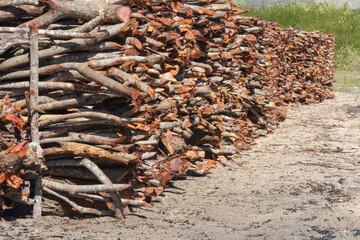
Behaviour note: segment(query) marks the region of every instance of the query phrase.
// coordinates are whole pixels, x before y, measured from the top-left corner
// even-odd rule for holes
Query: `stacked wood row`
[[[240,15],[248,10],[240,10],[229,1],[187,0],[170,1],[152,0],[122,1],[110,0],[104,1],[28,0],[0,2],[0,105],[1,112],[0,193],[0,205],[5,209],[9,200],[28,205],[34,204],[34,180],[41,176],[44,196],[43,211],[60,212],[55,200],[68,204],[75,210],[87,214],[123,216],[122,206],[140,205],[145,206],[161,193],[172,178],[187,175],[205,176],[212,167],[238,167],[245,163],[240,156],[241,150],[249,149],[256,138],[272,131],[278,122],[285,119],[287,104],[314,103],[333,97],[332,88],[334,73],[334,40],[332,36],[318,32],[306,32],[289,29],[281,29],[273,22],[267,22],[257,17],[245,17]],[[39,39],[39,84],[39,94],[37,107],[29,104],[30,87],[29,26],[37,27]],[[36,154],[31,144],[31,114],[34,110],[39,113],[38,125],[42,154]]]

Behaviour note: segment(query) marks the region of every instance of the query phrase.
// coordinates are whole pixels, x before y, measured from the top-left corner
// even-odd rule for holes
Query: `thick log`
[[[36,17],[42,14],[44,10],[44,7],[29,6],[23,5],[21,6],[11,7],[7,7],[0,9],[0,22],[4,23],[12,20],[19,19],[26,17]]]
[[[88,169],[82,168],[64,167],[63,160],[50,160],[45,163],[49,170],[44,171],[44,174],[55,177],[78,178],[78,179],[91,180],[96,180],[98,179],[87,170]],[[129,169],[125,168],[114,167],[112,168],[102,168],[102,171],[109,177],[112,182],[120,182],[129,171]],[[56,163],[58,164],[54,164],[54,162]]]
[[[70,142],[58,142],[62,147],[54,148],[50,148],[44,149],[44,154],[45,158],[49,155],[59,155],[61,158],[61,155],[71,155],[76,156],[89,157],[93,159],[98,164],[118,164],[127,165],[132,163],[136,163],[138,157],[134,156],[134,155],[116,152],[112,153],[103,149],[89,145],[80,143]]]
[[[27,151],[25,155],[18,155],[20,154],[16,152],[12,152],[10,153],[6,151],[4,151],[0,152],[0,172],[10,172],[19,170],[23,168],[24,168],[24,164],[28,166],[34,166],[37,162],[33,152],[29,149],[27,149]]]
[[[49,103],[38,104],[38,108],[44,111],[55,110],[60,109],[64,109],[76,107],[93,104],[97,102],[102,101],[108,99],[115,98],[118,96],[106,94],[99,94],[85,95],[85,94],[77,97],[58,101],[51,99],[52,101]],[[23,115],[29,114],[27,109],[24,109],[19,112]]]

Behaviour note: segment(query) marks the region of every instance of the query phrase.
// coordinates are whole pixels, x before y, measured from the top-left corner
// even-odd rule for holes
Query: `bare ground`
[[[294,107],[288,111],[288,117],[275,132],[257,140],[252,150],[243,152],[242,159],[250,163],[234,171],[226,168],[213,170],[211,174],[202,178],[191,178],[175,181],[172,187],[168,188],[151,208],[142,208],[128,215],[125,224],[111,218],[73,219],[48,216],[36,221],[22,218],[2,220],[0,226],[0,239],[155,239],[320,239],[360,239],[360,94],[337,93],[336,98],[317,105]]]

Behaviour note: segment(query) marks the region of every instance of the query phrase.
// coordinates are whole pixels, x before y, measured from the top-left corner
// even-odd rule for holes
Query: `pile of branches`
[[[41,212],[63,214],[77,211],[84,214],[113,215],[122,219],[124,206],[145,206],[162,192],[172,178],[187,175],[205,176],[211,168],[224,166],[237,167],[244,163],[238,153],[249,148],[256,138],[267,134],[286,117],[286,106],[291,103],[299,104],[316,103],[333,96],[332,85],[334,74],[334,40],[332,36],[318,32],[306,32],[289,29],[280,29],[275,22],[267,22],[257,17],[245,17],[240,14],[250,10],[242,10],[225,0],[179,0],[173,1],[151,0],[100,0],[96,1],[76,0],[3,0],[0,4],[0,135],[0,205],[5,210],[11,200],[28,206],[35,205],[34,216],[40,216]]]

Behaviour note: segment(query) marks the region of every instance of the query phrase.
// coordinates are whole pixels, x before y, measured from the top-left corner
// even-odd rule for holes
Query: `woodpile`
[[[231,2],[224,0],[181,0],[173,1],[151,0],[100,0],[96,1],[76,0],[2,0],[0,4],[0,135],[0,206],[5,210],[12,201],[26,205],[34,205],[34,216],[40,216],[42,211],[46,213],[70,214],[64,210],[69,205],[72,210],[86,214],[123,216],[123,206],[146,206],[159,195],[173,178],[185,175],[204,176],[211,168],[224,166],[237,167],[244,163],[239,156],[241,150],[249,149],[257,137],[267,135],[286,115],[286,106],[291,103],[317,103],[333,96],[332,85],[334,74],[334,40],[332,36],[317,32],[306,32],[276,27],[276,22],[267,22],[257,17],[244,17],[240,14],[249,11],[239,9]]]

